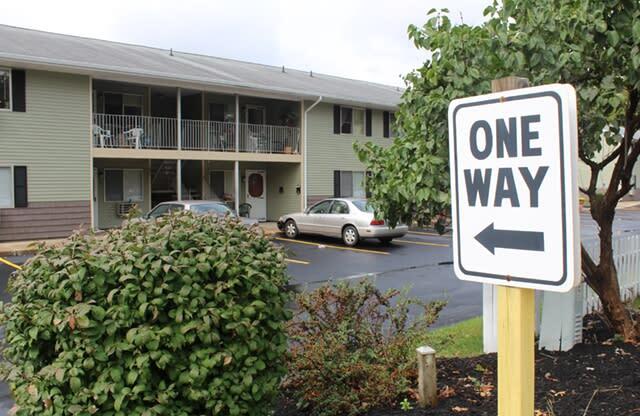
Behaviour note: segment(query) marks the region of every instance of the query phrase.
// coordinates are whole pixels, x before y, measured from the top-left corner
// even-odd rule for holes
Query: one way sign
[[[463,280],[553,291],[567,291],[579,282],[580,262],[579,219],[577,193],[577,120],[575,91],[570,85],[547,85],[455,100],[449,105],[449,129],[454,257],[455,273]]]

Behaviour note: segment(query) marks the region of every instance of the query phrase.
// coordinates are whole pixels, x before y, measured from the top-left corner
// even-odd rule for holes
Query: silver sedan
[[[341,238],[347,246],[355,246],[361,239],[370,238],[376,238],[386,245],[393,239],[404,236],[408,231],[408,225],[400,224],[393,228],[389,227],[384,220],[376,219],[372,208],[365,199],[332,198],[320,201],[304,212],[285,215],[278,220],[278,228],[289,238],[295,238],[300,234],[313,234]]]
[[[229,208],[226,204],[220,201],[192,200],[186,200],[184,201],[171,201],[159,203],[148,213],[143,217],[146,219],[155,219],[167,215],[172,212],[177,211],[191,211],[197,214],[206,215],[214,215],[220,217],[230,216],[231,217],[237,217],[234,211]],[[258,220],[240,217],[241,222],[248,226],[258,223]]]

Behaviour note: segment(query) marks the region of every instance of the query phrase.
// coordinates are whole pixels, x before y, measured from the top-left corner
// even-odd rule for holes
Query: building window
[[[143,170],[133,169],[105,169],[104,181],[105,191],[105,202],[139,202],[144,200],[144,187]]]
[[[365,136],[365,113],[364,109],[353,109],[353,135]]]
[[[0,167],[0,208],[13,208],[13,189],[12,172],[11,167]]]
[[[341,107],[341,133],[346,134],[351,134],[352,132],[353,112],[351,108],[345,107]]]
[[[142,116],[144,98],[142,95],[104,92],[103,110],[104,114]]]
[[[365,109],[356,109],[348,107],[340,107],[340,133],[345,134],[352,134],[364,136],[365,132]]]
[[[245,119],[247,124],[262,125],[266,124],[266,112],[265,108],[261,106],[251,105],[247,105],[245,112]]]
[[[7,69],[0,68],[0,110],[11,110],[11,71]]]
[[[141,95],[127,94],[123,94],[123,115],[130,115],[141,116],[143,112],[143,105],[144,97]]]
[[[334,171],[334,197],[343,197],[366,198],[365,175],[363,171]]]

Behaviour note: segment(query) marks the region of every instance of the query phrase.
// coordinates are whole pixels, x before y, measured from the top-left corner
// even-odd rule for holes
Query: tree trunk
[[[600,227],[599,233],[600,241],[600,257],[597,267],[590,258],[583,260],[583,269],[588,284],[598,295],[602,304],[603,312],[609,324],[615,332],[623,336],[625,342],[640,343],[640,330],[632,318],[621,297],[617,273],[613,257],[612,236],[612,228],[615,208],[592,206],[592,215]],[[583,249],[583,256],[587,255]]]

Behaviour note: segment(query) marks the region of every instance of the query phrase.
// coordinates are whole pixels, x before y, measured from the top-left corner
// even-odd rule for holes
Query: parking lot
[[[354,280],[365,278],[374,279],[380,289],[396,288],[400,289],[407,288],[410,296],[418,297],[423,300],[448,300],[448,305],[442,313],[439,325],[450,323],[479,315],[482,307],[481,296],[482,290],[481,285],[459,281],[454,277],[451,262],[452,258],[451,237],[447,234],[441,236],[430,230],[415,230],[386,246],[381,244],[376,239],[362,241],[356,248],[347,247],[338,239],[310,236],[301,236],[295,240],[290,240],[280,236],[274,237],[276,243],[285,246],[289,260],[289,271],[292,277],[292,282],[298,290],[315,287],[327,281]]]

